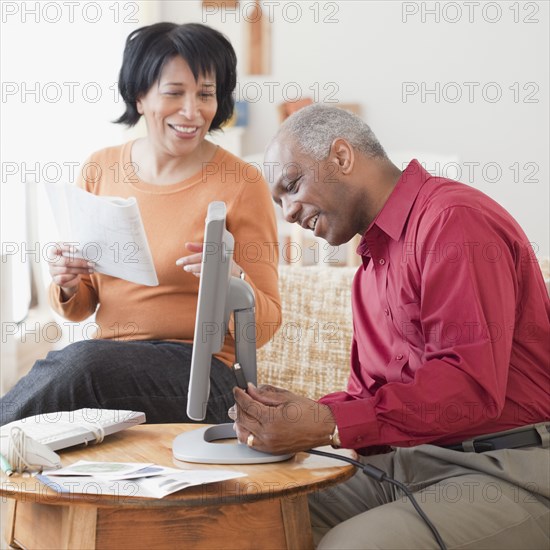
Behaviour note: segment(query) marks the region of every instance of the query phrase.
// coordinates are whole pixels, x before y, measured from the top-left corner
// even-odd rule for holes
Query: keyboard
[[[59,412],[37,415],[9,423],[0,428],[0,436],[2,444],[9,440],[10,432],[13,427],[19,427],[31,438],[47,446],[54,451],[77,445],[103,441],[103,437],[145,422],[145,413],[127,410],[98,409],[85,408],[80,410]]]

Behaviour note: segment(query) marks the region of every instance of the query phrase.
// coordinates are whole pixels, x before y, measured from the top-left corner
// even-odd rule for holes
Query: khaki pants
[[[461,452],[430,445],[422,445],[417,447],[397,449],[387,454],[361,458],[362,462],[371,464],[381,469],[393,478],[406,484],[414,494],[421,507],[439,531],[448,549],[525,549],[548,550],[550,546],[550,456],[548,448],[536,447],[490,451],[485,453]],[[438,546],[431,532],[406,498],[388,483],[379,483],[358,472],[351,480],[328,490],[310,495],[310,511],[315,543],[321,549],[430,549]]]

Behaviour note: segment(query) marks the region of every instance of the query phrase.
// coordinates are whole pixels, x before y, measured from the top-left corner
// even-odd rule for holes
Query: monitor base
[[[246,464],[279,462],[291,458],[294,454],[278,455],[273,455],[255,450],[239,442],[227,444],[213,443],[213,441],[224,439],[235,439],[236,435],[231,423],[204,427],[180,434],[173,440],[173,454],[175,461],[212,464]]]

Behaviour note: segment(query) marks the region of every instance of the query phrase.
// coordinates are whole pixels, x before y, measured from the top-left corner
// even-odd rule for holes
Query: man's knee
[[[372,546],[367,542],[368,538],[368,533],[361,525],[361,529],[357,529],[358,523],[362,523],[361,518],[366,517],[366,513],[362,513],[355,517],[341,523],[329,530],[319,543],[317,547],[318,550],[356,550],[370,548],[376,548],[376,546]]]
[[[360,514],[339,524],[328,532],[319,543],[318,549],[347,550],[383,549],[402,550],[422,549],[432,547],[434,542],[428,529],[415,514],[414,510],[405,509],[396,511],[392,510],[392,504],[386,504]],[[396,514],[400,520],[396,522]]]

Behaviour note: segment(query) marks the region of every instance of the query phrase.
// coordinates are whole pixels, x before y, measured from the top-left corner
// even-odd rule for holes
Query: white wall
[[[283,87],[289,99],[294,98],[296,82],[304,95],[312,95],[316,90],[319,99],[361,103],[365,116],[388,151],[400,161],[410,153],[420,159],[438,156],[460,159],[458,164],[439,165],[444,174],[478,187],[506,207],[521,224],[540,255],[549,255],[549,110],[548,106],[549,56],[549,2],[452,2],[312,1],[299,3],[280,0],[264,3],[264,13],[272,17],[272,74],[260,77],[244,76],[241,62],[238,92],[246,99],[256,99],[256,92],[260,90],[259,100],[251,105],[251,125],[244,144],[245,154],[260,152],[276,130],[278,124],[275,105],[283,100]],[[160,17],[178,22],[201,21],[222,30],[232,41],[241,60],[245,54],[244,27],[250,16],[251,1],[241,0],[238,11],[203,11],[199,0],[162,2]],[[441,93],[421,96],[421,88],[434,90],[437,84]],[[403,97],[404,88],[418,93]],[[438,168],[428,162],[427,169]],[[455,101],[457,91],[463,96]]]
[[[15,294],[24,293],[27,282],[24,276],[27,265],[43,256],[43,250],[31,243],[25,245],[24,220],[25,212],[23,182],[74,182],[80,165],[93,151],[129,139],[132,133],[110,122],[122,114],[123,110],[116,86],[126,35],[136,27],[150,22],[157,14],[146,3],[118,1],[102,2],[1,2],[1,39],[2,92],[1,113],[1,182],[0,189],[2,250],[14,255],[14,269],[21,268],[13,283],[22,287]],[[40,220],[40,237],[46,242],[56,235],[45,198],[39,195],[44,219]]]
[[[1,40],[1,117],[0,234],[2,245],[2,276],[2,302],[8,296],[12,299],[13,308],[2,308],[2,346],[0,384],[5,391],[39,357],[44,356],[48,347],[58,344],[59,331],[46,330],[52,319],[51,312],[33,312],[15,332],[15,322],[25,318],[29,298],[29,266],[37,264],[44,274],[44,284],[50,283],[45,261],[46,243],[57,236],[44,194],[38,187],[39,219],[32,222],[38,226],[40,243],[28,242],[24,182],[70,182],[75,180],[78,166],[95,150],[127,140],[134,134],[110,122],[123,112],[122,103],[115,91],[125,38],[135,28],[157,18],[154,3],[131,2],[112,0],[108,2],[65,2],[61,0],[49,2],[0,2]]]
[[[250,99],[260,90],[258,101],[251,104],[251,125],[244,141],[244,154],[260,153],[277,128],[276,104],[283,100],[283,89],[294,96],[297,84],[306,96],[318,91],[319,99],[361,103],[364,114],[388,151],[398,158],[414,154],[420,159],[435,156],[459,158],[461,179],[485,191],[509,209],[525,229],[540,255],[549,255],[549,118],[548,99],[549,61],[548,2],[456,2],[300,1],[263,1],[265,13],[272,16],[272,73],[262,77],[243,76],[242,64],[245,54],[244,30],[251,3],[241,0],[238,12],[205,12],[199,0],[152,2],[79,2],[71,17],[66,4],[60,0],[40,3],[39,14],[32,14],[38,2],[2,2],[2,197],[2,240],[8,238],[9,221],[16,213],[8,192],[21,181],[24,162],[32,168],[38,163],[42,175],[68,181],[71,163],[80,163],[97,148],[123,141],[132,135],[109,122],[120,114],[123,106],[114,92],[125,37],[134,28],[156,20],[201,21],[220,29],[230,37],[240,58],[239,96]],[[460,83],[463,99],[452,104],[456,87],[448,85],[440,96],[428,95],[423,103],[420,93],[403,98],[403,84],[411,86]],[[457,173],[456,164],[438,167],[453,178]],[[465,82],[476,83],[472,103]],[[22,89],[36,87],[41,91],[38,98]],[[488,101],[499,88],[503,92],[500,101]],[[439,22],[425,11],[438,7]],[[74,99],[70,102],[68,82],[74,82]],[[519,96],[514,99],[513,83],[518,83]],[[91,101],[99,88],[101,100]],[[63,91],[61,97],[54,100],[58,87]],[[535,103],[527,103],[530,92]]]

